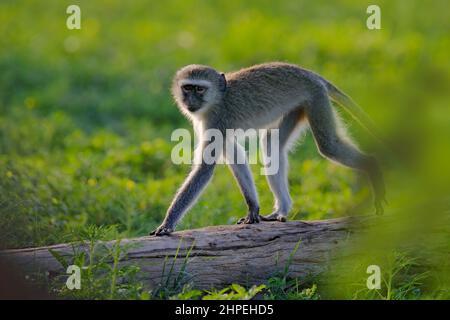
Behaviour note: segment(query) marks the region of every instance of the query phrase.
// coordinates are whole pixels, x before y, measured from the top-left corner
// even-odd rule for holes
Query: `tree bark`
[[[145,287],[154,288],[167,279],[169,270],[173,266],[171,277],[176,277],[185,263],[184,280],[191,280],[195,288],[201,289],[220,288],[232,283],[247,285],[259,284],[288,267],[289,276],[303,278],[317,275],[326,269],[336,257],[336,252],[355,240],[354,231],[360,231],[377,219],[374,215],[358,217],[317,221],[263,222],[258,224],[246,225],[213,226],[199,229],[176,232],[169,236],[157,237],[145,237],[122,240],[120,246],[127,246],[127,253],[120,259],[119,266],[134,265],[139,267],[138,279],[142,280]],[[59,244],[46,247],[7,250],[0,253],[0,257],[10,259],[26,273],[32,273],[38,271],[50,274],[62,274],[66,272],[62,265],[51,253],[49,249],[70,260],[74,246],[79,250],[89,251],[86,244]],[[114,246],[115,241],[102,243],[108,247]],[[294,249],[299,242],[299,248]]]

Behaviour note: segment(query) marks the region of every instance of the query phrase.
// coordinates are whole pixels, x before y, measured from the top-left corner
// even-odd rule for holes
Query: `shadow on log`
[[[166,263],[166,271],[174,263],[173,274],[177,274],[183,267],[183,261],[191,248],[185,267],[185,273],[194,286],[201,289],[220,288],[232,283],[247,285],[260,284],[286,267],[290,254],[292,258],[289,265],[289,276],[303,278],[319,275],[336,258],[335,253],[354,240],[353,231],[360,231],[378,219],[374,215],[318,221],[265,222],[252,225],[215,226],[199,229],[176,232],[169,236],[157,237],[145,237],[121,240],[120,246],[127,246],[127,253],[120,261],[120,265],[134,265],[140,268],[138,279],[142,281],[145,287],[154,288],[163,281],[163,267]],[[0,256],[10,259],[27,273],[44,272],[51,274],[62,274],[66,271],[51,253],[49,249],[68,259],[73,255],[73,244],[60,244],[52,246],[2,251]],[[79,244],[77,249],[87,251],[87,246]],[[109,247],[113,246],[115,241],[103,243]],[[294,250],[299,242],[298,250]]]

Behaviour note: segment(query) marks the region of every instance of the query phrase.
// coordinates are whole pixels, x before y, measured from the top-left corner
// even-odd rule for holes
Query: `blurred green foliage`
[[[366,23],[368,1],[217,1],[56,1],[52,2],[3,0],[0,4],[0,172],[0,242],[2,247],[25,247],[77,240],[72,236],[92,225],[116,225],[119,237],[143,236],[160,223],[175,192],[189,170],[188,166],[174,166],[170,160],[172,129],[190,126],[175,107],[169,92],[172,75],[181,66],[193,63],[208,64],[224,72],[271,60],[289,61],[316,71],[332,81],[358,101],[390,139],[405,162],[387,174],[390,205],[387,213],[418,212],[416,204],[433,203],[435,212],[448,212],[449,195],[448,191],[450,151],[448,140],[450,136],[449,81],[450,19],[446,1],[376,1],[382,11],[382,30],[367,30]],[[372,212],[369,189],[354,172],[318,157],[312,138],[308,135],[291,156],[290,182],[294,205],[290,219],[319,219]],[[233,223],[246,213],[245,204],[227,169],[218,167],[211,186],[183,220],[178,229]],[[65,9],[71,4],[79,4],[82,12],[81,30],[67,30]],[[272,203],[272,196],[263,178],[254,167],[263,213],[269,213]],[[349,130],[364,149],[370,145],[370,137],[343,113]]]

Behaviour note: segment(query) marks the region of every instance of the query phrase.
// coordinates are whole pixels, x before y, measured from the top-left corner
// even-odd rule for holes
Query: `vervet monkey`
[[[374,194],[375,207],[378,215],[383,211],[382,202],[384,198],[384,183],[380,169],[375,158],[364,154],[357,149],[344,134],[337,117],[330,102],[330,98],[346,109],[370,131],[376,131],[367,115],[351,99],[332,84],[317,74],[292,64],[273,62],[254,66],[226,74],[221,73],[208,66],[198,65],[188,65],[177,72],[173,82],[172,92],[180,111],[192,121],[200,142],[196,149],[196,154],[202,154],[209,142],[201,137],[207,129],[219,129],[225,137],[226,129],[275,128],[279,129],[279,150],[271,150],[271,140],[264,137],[261,144],[265,153],[279,152],[279,169],[276,174],[268,175],[267,179],[275,198],[275,211],[267,216],[260,216],[258,198],[251,172],[247,163],[229,165],[235,177],[248,206],[248,215],[237,222],[247,224],[256,223],[261,220],[276,221],[285,221],[292,204],[287,182],[288,150],[297,136],[298,129],[304,124],[308,124],[311,130],[319,151],[325,157],[343,165],[366,173],[370,179]],[[157,236],[171,233],[182,216],[193,204],[213,175],[215,164],[202,161],[193,166],[192,170],[174,198],[161,225],[152,234]],[[242,146],[234,142],[235,152],[246,153]]]

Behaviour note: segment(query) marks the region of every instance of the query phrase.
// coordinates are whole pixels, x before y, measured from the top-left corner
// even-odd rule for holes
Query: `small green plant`
[[[268,279],[267,284],[267,291],[264,296],[265,299],[294,299],[307,300],[318,299],[317,287],[314,283],[310,288],[304,286],[308,283],[306,281],[300,282],[298,278],[289,278],[289,268],[295,255],[299,248],[301,242],[301,238],[296,244],[294,248],[291,252],[285,264],[281,270]]]
[[[317,285],[315,284],[308,288],[308,287],[301,286],[299,279],[295,279],[295,285],[291,286],[289,290],[287,290],[287,299],[292,300],[319,300],[320,296],[317,289]]]
[[[369,290],[365,285],[365,281],[361,280],[355,285],[357,288],[353,295],[353,299],[372,299],[391,300],[418,299],[422,294],[422,287],[429,276],[429,272],[424,271],[420,271],[420,265],[416,258],[410,258],[404,253],[394,252],[388,259],[386,265],[382,268],[383,272],[381,273],[382,285],[380,289],[375,289]]]
[[[266,287],[266,285],[253,286],[248,290],[238,284],[233,284],[219,291],[218,290],[206,291],[208,293],[202,297],[203,300],[249,300],[255,297],[259,293],[263,291]]]
[[[204,291],[192,288],[192,284],[188,284],[184,285],[180,293],[174,295],[169,298],[171,300],[197,300],[201,298],[205,293]]]
[[[106,238],[115,237],[117,233],[114,226],[105,227],[89,226],[83,232],[78,235],[84,239],[72,244],[73,253],[70,257],[66,257],[54,250],[49,250],[53,256],[62,266],[65,270],[69,265],[75,265],[81,268],[81,285],[80,289],[69,290],[65,284],[66,275],[56,277],[52,282],[52,291],[60,296],[69,298],[82,299],[145,299],[149,295],[143,292],[142,285],[136,278],[139,268],[135,266],[120,266],[119,262],[126,254],[130,246],[121,244],[121,238],[109,244],[102,241]]]
[[[168,255],[165,257],[160,284],[152,292],[152,297],[159,299],[167,299],[183,292],[187,294],[187,289],[186,289],[189,284],[190,276],[186,271],[186,267],[188,263],[189,257],[195,244],[195,241],[188,250],[187,248],[186,253],[181,263],[180,269],[175,273],[175,268],[178,258],[180,251],[181,246],[183,239],[180,239],[180,241],[174,256],[170,264],[169,269],[166,274],[166,268],[168,267],[169,259]]]

